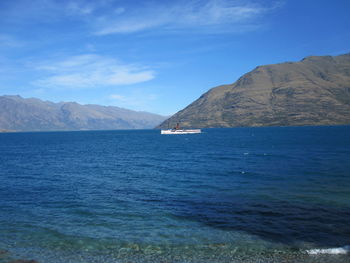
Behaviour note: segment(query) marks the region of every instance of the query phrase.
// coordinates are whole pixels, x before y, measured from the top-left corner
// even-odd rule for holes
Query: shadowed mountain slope
[[[117,107],[93,105],[83,105],[73,102],[67,102],[55,103],[47,101],[43,101],[35,98],[25,99],[19,96],[0,96],[0,129],[5,130],[30,131],[70,130],[97,130],[120,129],[141,129],[152,128],[157,125],[165,119],[165,117],[158,115],[145,112],[138,112]]]
[[[182,127],[196,127],[200,128],[213,127],[260,126],[336,125],[341,124],[350,124],[350,54],[336,56],[314,56],[306,57],[302,61],[293,63],[289,62],[285,63],[261,66],[244,75],[233,84],[221,86],[211,89],[191,104],[162,123],[158,128],[172,127],[176,122],[180,122]]]

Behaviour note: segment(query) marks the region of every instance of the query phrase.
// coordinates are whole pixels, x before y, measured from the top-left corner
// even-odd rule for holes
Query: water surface
[[[0,134],[0,249],[7,250],[7,256],[0,256],[0,262],[5,262],[10,258],[28,258],[50,263],[63,262],[316,262],[349,262],[349,255],[309,255],[305,252],[311,249],[343,247],[350,244],[350,126],[332,127],[296,127],[208,129],[201,134],[181,135],[160,135],[158,130],[75,132],[19,133]]]

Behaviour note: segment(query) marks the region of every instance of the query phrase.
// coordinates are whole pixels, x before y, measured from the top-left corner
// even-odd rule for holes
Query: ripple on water
[[[349,164],[350,152],[349,127],[301,127],[297,128],[214,129],[198,136],[162,137],[158,131],[105,131],[97,132],[0,134],[0,237],[0,248],[7,250],[13,259],[28,258],[47,263],[70,262],[221,262],[345,262],[349,255],[317,253],[310,254],[306,251],[326,251],[349,244],[350,192]]]

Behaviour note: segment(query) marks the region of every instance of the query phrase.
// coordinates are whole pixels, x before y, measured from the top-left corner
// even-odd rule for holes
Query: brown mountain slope
[[[180,122],[182,127],[196,127],[200,128],[211,127],[262,126],[319,125],[350,124],[350,54],[336,56],[310,56],[299,62],[293,63],[289,62],[280,64],[261,66],[246,74],[233,84],[216,87],[210,90],[184,109],[180,111],[161,124],[158,128],[172,127],[176,122]]]

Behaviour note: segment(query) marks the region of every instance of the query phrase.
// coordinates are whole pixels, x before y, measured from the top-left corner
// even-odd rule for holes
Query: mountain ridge
[[[217,127],[281,126],[326,125],[350,124],[350,53],[337,56],[309,56],[297,62],[288,62],[259,66],[242,76],[235,83],[214,87],[203,94],[196,100],[164,122],[156,128],[172,127],[175,123],[180,122],[182,127],[202,128]]]
[[[153,128],[167,117],[151,113],[140,111],[134,111],[114,106],[103,106],[95,104],[89,104],[83,105],[76,102],[62,102],[56,103],[49,101],[45,101],[35,98],[23,98],[18,95],[4,95],[0,97],[0,130],[32,131],[89,130],[138,129],[144,129]]]

